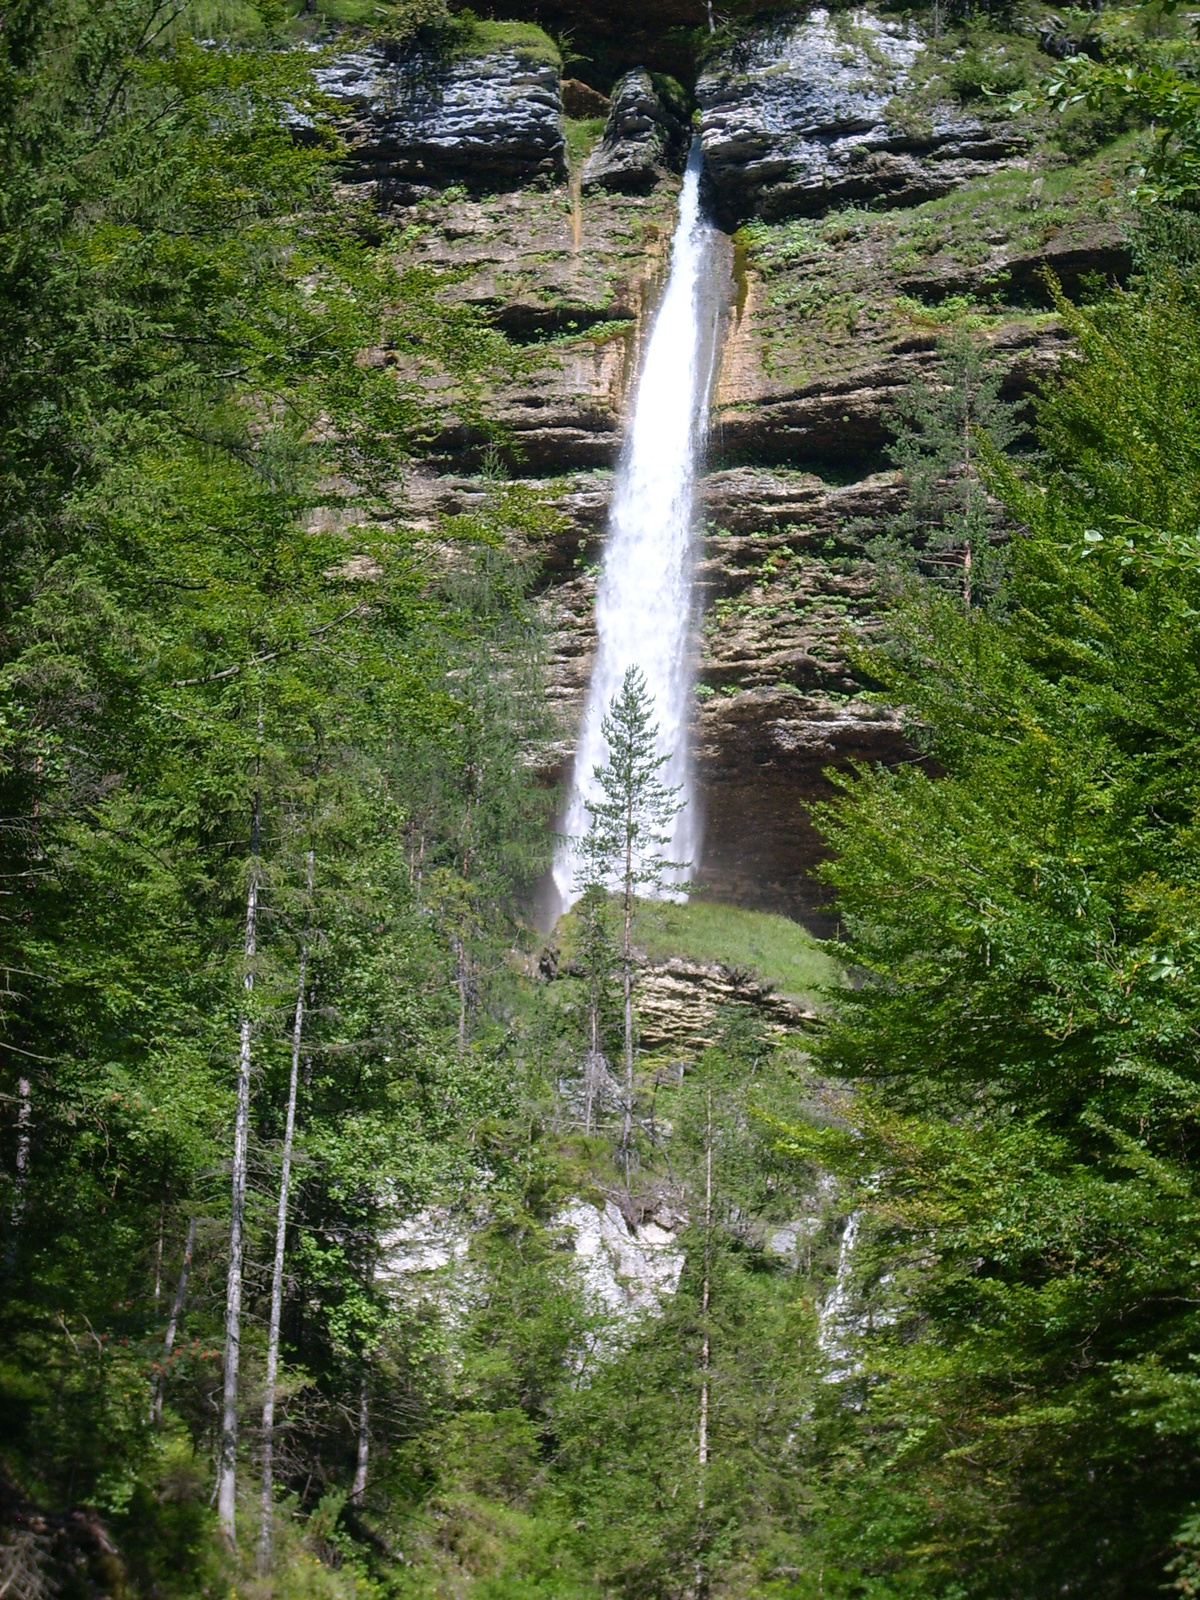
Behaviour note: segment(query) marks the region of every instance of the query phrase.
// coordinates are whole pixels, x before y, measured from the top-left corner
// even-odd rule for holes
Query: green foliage
[[[1049,103],[1062,112],[1083,106],[1090,114],[1126,124],[1131,118],[1151,126],[1150,152],[1140,165],[1135,195],[1141,202],[1193,205],[1200,186],[1200,93],[1190,61],[1174,59],[1150,48],[1127,50],[1125,60],[1098,62],[1079,56],[1068,58],[1043,92]]]
[[[582,164],[603,135],[607,119],[601,118],[589,118],[585,119],[564,119],[564,128],[572,173],[581,170]]]
[[[799,1530],[807,1512],[803,1454],[793,1438],[796,1420],[811,1403],[819,1369],[813,1307],[786,1258],[765,1248],[765,1240],[815,1203],[796,1182],[795,1167],[772,1152],[772,1127],[747,1121],[750,1106],[779,1112],[792,1094],[791,1062],[740,1016],[730,1016],[718,1047],[662,1096],[672,1125],[669,1168],[644,1166],[630,1206],[660,1204],[664,1189],[688,1221],[678,1236],[687,1258],[677,1294],[663,1296],[660,1314],[619,1319],[589,1296],[555,1217],[558,1206],[581,1191],[602,1202],[611,1167],[595,1141],[564,1141],[544,1116],[492,1136],[494,1224],[477,1232],[470,1250],[476,1291],[456,1342],[462,1375],[448,1418],[407,1447],[393,1481],[392,1527],[409,1557],[400,1592],[417,1596],[443,1587],[478,1596],[654,1595],[690,1591],[697,1577],[719,1591],[766,1597],[801,1565]],[[705,1331],[708,1336],[709,1460],[700,1474],[698,1431]],[[709,1229],[703,1226],[706,1191],[711,1195]]]
[[[1022,62],[1007,60],[1002,56],[972,47],[956,58],[946,74],[947,80],[955,95],[964,103],[992,95],[1010,94],[1025,86],[1025,71]]]
[[[672,755],[658,750],[658,726],[652,721],[653,704],[640,667],[630,666],[601,723],[609,759],[593,773],[601,792],[599,800],[588,804],[591,828],[582,843],[584,882],[618,881],[625,899],[627,916],[633,895],[639,888],[662,889],[672,874],[691,864],[667,862],[662,853],[670,838],[665,829],[682,808],[677,789],[663,784],[660,774]]]
[[[512,50],[522,59],[541,65],[548,65],[562,70],[562,54],[551,37],[533,22],[483,20],[472,18],[458,48],[460,54],[489,54]]]
[[[677,955],[701,962],[717,961],[752,973],[787,996],[812,1001],[827,987],[838,982],[838,965],[802,926],[783,916],[745,910],[692,897],[686,904],[663,901],[639,901],[634,918],[635,939],[654,961]]]
[[[1010,406],[999,398],[1004,374],[967,326],[961,326],[943,342],[938,384],[914,381],[883,413],[893,437],[887,455],[902,472],[906,491],[905,510],[895,518],[888,535],[868,546],[882,563],[916,559],[922,570],[944,586],[957,588],[967,609],[997,586],[996,563],[988,544],[997,519],[979,477],[978,458],[983,437],[993,453],[1009,446],[1020,433]]]
[[[866,1223],[853,1277],[864,1318],[847,1387],[863,1408],[861,1425],[833,1407],[818,1422],[830,1480],[844,1497],[822,1524],[826,1547],[886,1594],[1143,1593],[1161,1583],[1180,1527],[1175,1573],[1188,1583],[1197,1425],[1192,1396],[1195,1141],[1194,982],[1197,646],[1200,569],[1193,534],[1200,465],[1193,414],[1200,367],[1196,282],[1171,272],[1086,310],[1059,307],[1079,342],[1080,360],[1038,405],[1042,463],[1026,477],[993,452],[985,473],[1021,532],[1009,545],[1005,607],[969,613],[931,587],[908,600],[869,661],[943,775],[913,767],[854,776],[824,818],[838,857],[830,868],[863,986],[841,995],[819,1059],[856,1086],[844,1128],[796,1130],[792,1148],[841,1172]]]
[[[508,345],[472,312],[442,304],[438,276],[398,267],[387,228],[332,183],[333,136],[298,145],[288,123],[298,111],[322,127],[307,52],[276,49],[279,13],[265,5],[238,48],[204,48],[158,0],[59,1],[6,17],[0,129],[6,156],[1,294],[6,370],[0,448],[4,488],[0,751],[6,905],[2,1031],[4,1279],[0,1387],[5,1469],[46,1514],[67,1519],[89,1504],[111,1522],[132,1580],[146,1593],[210,1579],[208,1488],[229,1198],[228,1155],[240,1018],[250,1026],[254,1077],[247,1234],[251,1265],[269,1258],[299,937],[309,928],[310,956],[277,1460],[311,1505],[342,1485],[362,1372],[396,1376],[421,1355],[375,1277],[387,1226],[474,1170],[466,1129],[511,1104],[504,1062],[466,1050],[455,981],[510,943],[516,894],[536,866],[543,805],[520,759],[538,734],[525,710],[537,648],[524,571],[505,545],[546,522],[534,497],[506,486],[426,544],[398,530],[397,467],[438,423],[429,381],[470,417],[482,386],[509,367]],[[182,1324],[166,1370],[163,1434],[147,1418],[188,1217],[201,1218]],[[454,870],[468,919],[456,968],[410,840],[423,827],[430,872]],[[329,1574],[333,1535],[323,1556],[296,1562],[296,1588],[347,1593]],[[244,935],[247,883],[259,881],[259,934],[248,991]],[[242,1332],[247,1410],[261,1371],[261,1334],[254,1320]],[[414,773],[439,772],[442,801],[429,818]],[[404,1420],[377,1395],[377,1444]],[[303,888],[308,851],[317,862],[314,894]]]

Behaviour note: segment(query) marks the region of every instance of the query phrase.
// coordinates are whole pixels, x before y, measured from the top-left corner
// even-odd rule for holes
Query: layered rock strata
[[[807,807],[829,793],[828,769],[851,762],[912,760],[897,716],[873,702],[854,663],[854,641],[873,626],[879,597],[864,545],[901,508],[902,486],[886,468],[887,407],[912,381],[937,382],[945,337],[965,326],[1002,367],[1006,396],[1019,403],[1058,367],[1067,344],[1042,273],[1049,266],[1070,289],[1091,272],[1118,278],[1128,269],[1118,152],[1081,161],[1068,175],[1044,144],[1026,150],[1003,123],[944,108],[920,120],[941,91],[917,37],[895,21],[823,13],[754,34],[740,56],[722,55],[700,85],[707,152],[728,220],[756,218],[738,234],[729,283],[730,325],[712,399],[708,470],[698,486],[696,693],[691,731],[706,838],[696,877],[712,896],[829,925],[813,872],[822,848]],[[443,159],[427,139],[426,188],[413,184],[391,212],[402,231],[405,262],[445,271],[447,296],[474,306],[521,347],[513,370],[481,397],[510,471],[550,498],[560,515],[539,551],[550,644],[546,691],[563,725],[547,778],[566,772],[594,652],[593,605],[615,467],[641,347],[664,280],[686,128],[667,128],[656,82],[639,70],[616,84],[605,138],[591,156],[592,184],[546,183],[545,157],[501,177],[471,132]],[[431,528],[440,514],[468,510],[488,488],[472,475],[487,436],[450,416],[412,485],[412,521]],[[536,93],[510,126],[543,126],[545,152],[557,148],[557,81],[537,76]],[[361,172],[370,176],[386,118],[368,94],[362,111]],[[828,209],[854,195],[884,204]],[[441,185],[478,162],[463,188]],[[662,982],[687,989],[694,977],[677,972]]]
[[[903,23],[882,20],[866,12],[830,14],[818,9],[801,22],[770,29],[722,54],[697,82],[703,145],[715,211],[723,226],[733,227],[752,215],[769,220],[816,213],[848,201],[913,206],[1024,154],[1028,141],[1017,129],[991,126],[946,106],[916,121],[904,117],[899,101],[923,41]]]
[[[381,45],[349,51],[315,70],[318,87],[334,102],[349,149],[348,175],[352,181],[376,181],[387,199],[403,203],[446,183],[458,182],[476,190],[506,190],[538,180],[553,182],[565,177],[567,168],[559,69],[513,49],[440,61],[417,53],[392,60]]]
[[[731,1005],[751,1006],[766,1021],[768,1028],[781,1035],[803,1032],[817,1021],[816,1013],[799,1005],[755,979],[753,975],[716,963],[699,963],[676,957],[667,962],[644,965],[639,972],[637,993],[639,1041],[644,1051],[679,1050],[688,1055],[713,1044],[719,1035],[721,1012]]]
[[[656,303],[674,225],[675,193],[666,183],[647,196],[597,194],[586,199],[577,236],[568,195],[562,190],[526,189],[475,198],[450,189],[393,212],[406,231],[406,262],[446,272],[449,297],[475,306],[527,350],[510,381],[493,389],[485,402],[491,418],[502,430],[507,461],[519,473],[550,475],[573,469],[613,465],[620,451],[624,413],[644,323]],[[467,466],[481,445],[478,431],[450,425],[431,442],[431,453],[444,470]]]
[[[647,71],[639,69],[627,74],[614,89],[603,137],[582,168],[582,184],[585,194],[599,190],[639,194],[648,193],[670,173],[683,170],[691,135],[686,106],[664,81],[655,82]]]

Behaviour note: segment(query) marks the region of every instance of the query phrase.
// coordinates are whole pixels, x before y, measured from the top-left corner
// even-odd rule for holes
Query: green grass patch
[[[394,35],[399,26],[401,39],[410,43],[421,33],[426,48],[438,55],[461,59],[513,50],[523,60],[562,69],[561,53],[552,38],[534,23],[475,18],[469,11],[435,20],[423,34],[405,8],[396,6],[395,0],[315,0],[315,16],[325,23],[352,28],[379,28]],[[288,8],[299,27],[308,16],[301,0],[288,0]],[[245,0],[200,0],[200,4],[224,8],[245,4]]]
[[[512,50],[523,59],[537,64],[554,66],[561,71],[562,57],[558,47],[548,34],[533,23],[514,21],[497,21],[474,19],[454,48],[458,57],[491,54]]]
[[[318,0],[316,11],[326,21],[347,26],[360,27],[387,22],[391,14],[391,8],[380,4],[378,0]]]
[[[565,136],[569,154],[571,168],[574,172],[580,167],[602,136],[606,122],[605,118],[591,118],[587,119],[564,119]]]
[[[814,1002],[822,989],[841,982],[840,966],[799,923],[781,915],[752,911],[694,898],[685,904],[645,900],[637,901],[634,922],[634,943],[655,962],[677,957],[706,964],[716,963],[750,972],[788,998]],[[575,917],[573,913],[559,920],[556,935],[564,961],[570,964],[575,954]],[[618,931],[619,902],[614,899],[614,931]]]

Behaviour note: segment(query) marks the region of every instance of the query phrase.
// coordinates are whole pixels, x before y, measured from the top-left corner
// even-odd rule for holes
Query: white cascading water
[[[631,663],[641,668],[654,703],[660,751],[670,757],[660,776],[678,788],[683,801],[664,860],[694,863],[701,842],[688,744],[689,705],[693,678],[690,658],[693,487],[697,457],[704,441],[719,309],[712,282],[718,235],[701,213],[699,188],[702,158],[698,137],[691,150],[682,188],[668,283],[647,345],[623,459],[616,480],[604,564],[596,601],[598,645],[576,752],[572,789],[553,873],[562,908],[579,898],[575,841],[588,831],[587,801],[600,793],[593,770],[608,758],[601,722]]]

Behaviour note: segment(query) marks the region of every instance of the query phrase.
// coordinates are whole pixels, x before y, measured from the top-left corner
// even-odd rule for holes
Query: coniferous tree
[[[893,520],[890,536],[871,545],[872,553],[886,561],[901,558],[941,583],[956,586],[966,610],[995,580],[988,544],[998,516],[978,467],[979,441],[986,437],[991,449],[1005,450],[1021,433],[1010,406],[1000,398],[1003,370],[967,328],[960,328],[942,342],[936,382],[915,381],[886,408],[883,416],[893,436],[887,454],[902,473],[906,499],[904,511]]]
[[[653,704],[640,668],[631,664],[601,723],[609,759],[593,771],[601,796],[587,803],[591,823],[583,844],[583,870],[589,882],[615,881],[621,895],[622,921],[620,956],[623,992],[623,1042],[625,1098],[621,1151],[628,1180],[630,1166],[634,1102],[634,969],[632,930],[635,898],[638,890],[662,891],[669,884],[678,888],[679,875],[690,863],[671,863],[663,853],[671,838],[667,828],[682,808],[678,788],[663,784],[660,774],[672,755],[658,750],[659,730],[653,719]]]
[[[860,1213],[858,1420],[838,1401],[818,1411],[814,1445],[850,1496],[829,1509],[813,1553],[818,1565],[832,1549],[861,1586],[903,1567],[922,1591],[990,1596],[1073,1591],[1111,1597],[1195,1584],[1194,1462],[1200,1431],[1191,1366],[1196,1336],[1191,1257],[1196,1158],[1195,917],[1200,570],[1194,533],[1200,494],[1200,296],[1194,276],[1175,265],[1084,310],[1058,303],[1080,355],[1037,408],[1042,456],[1026,477],[992,454],[988,482],[1022,532],[1006,547],[1006,608],[991,615],[928,587],[897,612],[874,666],[940,769],[861,772],[824,816],[851,960],[870,980],[840,994],[818,1059],[853,1086],[844,1129],[797,1129],[794,1148],[838,1171]]]

